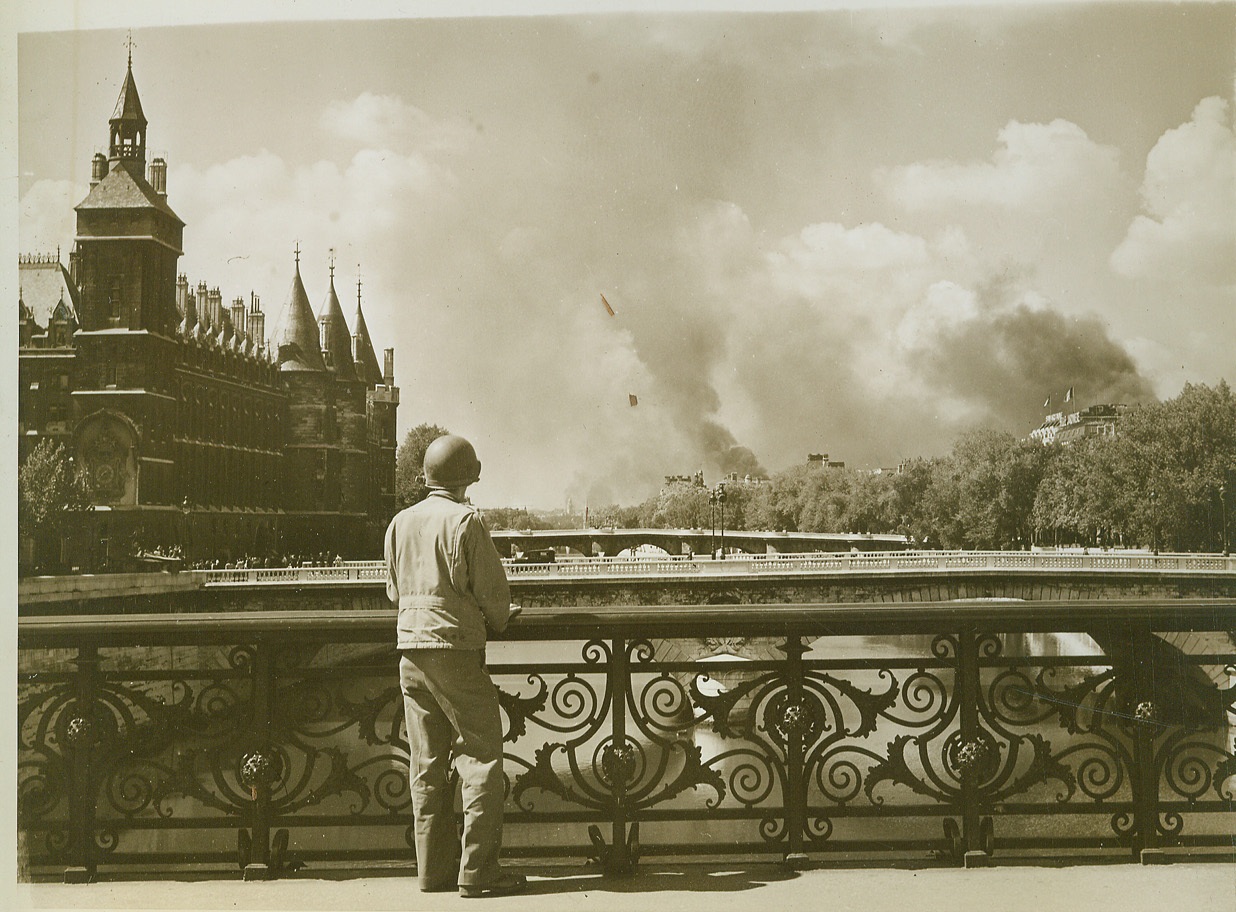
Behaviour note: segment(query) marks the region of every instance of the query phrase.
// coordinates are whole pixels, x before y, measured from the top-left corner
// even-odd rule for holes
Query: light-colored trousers
[[[399,665],[410,751],[409,771],[419,882],[422,889],[448,889],[456,884],[482,886],[500,877],[499,860],[504,809],[503,742],[498,692],[484,668],[484,650],[404,649]],[[463,830],[462,853],[454,813],[454,794],[447,782],[451,755],[462,785]]]

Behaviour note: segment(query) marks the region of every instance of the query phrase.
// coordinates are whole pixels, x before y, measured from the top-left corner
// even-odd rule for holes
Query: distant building
[[[387,349],[380,368],[361,309],[359,282],[353,326],[347,327],[330,270],[329,289],[318,317],[312,313],[296,260],[283,323],[269,345],[259,297],[224,302],[222,293],[200,281],[195,290],[178,270],[184,224],[168,204],[165,160],[146,161],[146,121],[139,99],[130,61],[109,129],[109,154],[93,156],[89,194],[77,207],[76,241],[66,270],[57,255],[19,257],[19,459],[46,437],[62,443],[88,478],[94,504],[79,526],[73,561],[85,567],[113,566],[136,547],[182,545],[188,557],[221,558],[295,552],[372,556],[380,526],[394,511],[394,474],[398,389],[394,384],[394,349]]]
[[[664,476],[664,486],[683,484],[699,487],[704,487],[704,480],[702,472],[697,472],[693,475],[668,475]]]
[[[758,485],[768,480],[766,476],[754,476],[748,473],[741,474],[737,472],[730,472],[724,476],[723,483],[729,485]]]
[[[1030,438],[1046,445],[1058,444],[1065,445],[1090,437],[1116,437],[1119,422],[1128,409],[1126,405],[1098,404],[1076,412],[1068,413],[1059,412],[1047,416],[1040,427],[1030,432]]]
[[[807,457],[807,464],[812,466],[832,468],[845,468],[845,461],[831,461],[828,454],[811,453]]]

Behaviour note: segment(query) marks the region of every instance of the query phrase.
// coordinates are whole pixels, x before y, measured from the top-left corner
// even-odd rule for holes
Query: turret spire
[[[300,249],[298,240],[295,247],[295,269],[292,284],[285,307],[281,327],[273,341],[277,349],[277,360],[281,371],[321,371],[325,369],[319,339],[319,335],[299,270]]]
[[[132,70],[132,39],[130,34],[128,41],[128,59],[126,75],[110,123],[109,159],[114,160],[131,159],[144,163],[147,122],[142,109]]]
[[[322,351],[326,367],[340,379],[347,380],[357,379],[351,348],[351,341],[334,284],[335,258],[335,251],[332,247],[329,252],[329,287],[326,299],[319,314],[318,320]]]
[[[352,353],[357,376],[370,387],[383,383],[383,375],[375,354],[364,317],[361,304],[361,282],[359,274],[360,267],[358,263],[357,296],[357,303],[355,319],[353,324]]]

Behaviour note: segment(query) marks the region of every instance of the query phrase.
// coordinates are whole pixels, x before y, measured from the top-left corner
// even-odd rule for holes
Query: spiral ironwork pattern
[[[724,844],[774,855],[866,845],[933,845],[942,858],[973,849],[998,853],[1004,837],[1047,846],[1058,833],[1097,846],[1191,845],[1198,818],[1229,813],[1236,796],[1236,749],[1228,734],[1236,715],[1222,670],[1236,668],[1236,656],[1183,655],[1174,680],[1159,674],[1153,687],[1124,652],[1040,656],[1014,636],[967,630],[885,640],[855,657],[823,637],[763,634],[756,629],[738,636],[670,640],[619,636],[577,642],[569,658],[491,665],[503,714],[509,826],[530,830],[519,842],[562,839],[563,854],[587,850],[563,825],[643,822],[645,840],[668,849]],[[305,831],[365,828],[357,843],[374,859],[409,859],[413,839],[402,700],[393,659],[386,644],[338,646],[319,640],[215,645],[185,643],[175,653],[139,648],[82,649],[78,662],[18,677],[18,811],[35,862],[53,864],[137,857],[162,845],[203,852],[221,825],[247,828],[256,814],[290,829],[290,852],[332,859],[331,840],[309,840]],[[976,810],[982,825],[968,830],[956,821],[963,804]],[[742,644],[743,657],[712,651]],[[72,815],[89,806],[85,827]]]

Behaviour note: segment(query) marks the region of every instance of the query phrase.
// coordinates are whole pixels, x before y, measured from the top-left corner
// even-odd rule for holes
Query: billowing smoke
[[[1153,401],[1153,391],[1127,351],[1111,337],[1106,327],[1094,317],[1070,317],[1053,308],[1010,299],[1011,291],[1004,282],[994,282],[980,288],[972,311],[955,320],[937,320],[932,330],[919,336],[909,354],[920,374],[929,378],[940,395],[954,399],[968,407],[974,420],[1020,432],[1042,421],[1045,402],[1047,411],[1076,408],[1095,403],[1133,403]],[[1067,390],[1074,389],[1073,406],[1063,402]]]
[[[670,474],[775,473],[819,452],[857,467],[894,466],[900,458],[946,452],[961,429],[983,422],[1024,434],[1073,387],[1076,403],[1133,402],[1172,392],[1185,362],[1211,382],[1230,365],[1230,285],[1195,292],[1196,250],[1226,250],[1227,155],[1206,155],[1189,171],[1191,149],[1230,149],[1229,106],[1209,102],[1160,151],[1143,192],[1156,225],[1133,230],[1144,161],[1088,134],[1083,93],[1043,101],[1037,124],[999,91],[944,126],[922,93],[948,94],[976,40],[965,24],[942,22],[922,32],[849,13],[820,17],[632,17],[441,20],[305,27],[294,42],[269,25],[270,70],[288,78],[253,91],[246,68],[223,67],[175,28],[150,36],[178,77],[169,81],[152,54],[137,73],[153,146],[172,145],[168,201],[187,224],[180,270],[231,297],[259,293],[273,331],[292,278],[293,244],[299,240],[303,281],[315,310],[325,298],[329,249],[337,251],[336,288],[350,319],[359,267],[367,323],[377,348],[394,347],[401,431],[428,421],[473,438],[487,469],[473,496],[482,504],[539,506],[643,500]],[[51,250],[56,233],[71,244],[73,195],[42,180],[23,193],[23,251]],[[23,107],[21,130],[105,138],[113,87],[92,116],[64,131],[43,100]],[[56,37],[31,36],[25,82],[36,97],[42,65],[77,51]],[[366,53],[314,60],[311,81],[297,52],[312,36]],[[240,134],[201,126],[226,121],[242,93],[257,106]],[[43,227],[32,212],[61,210],[64,221]]]

